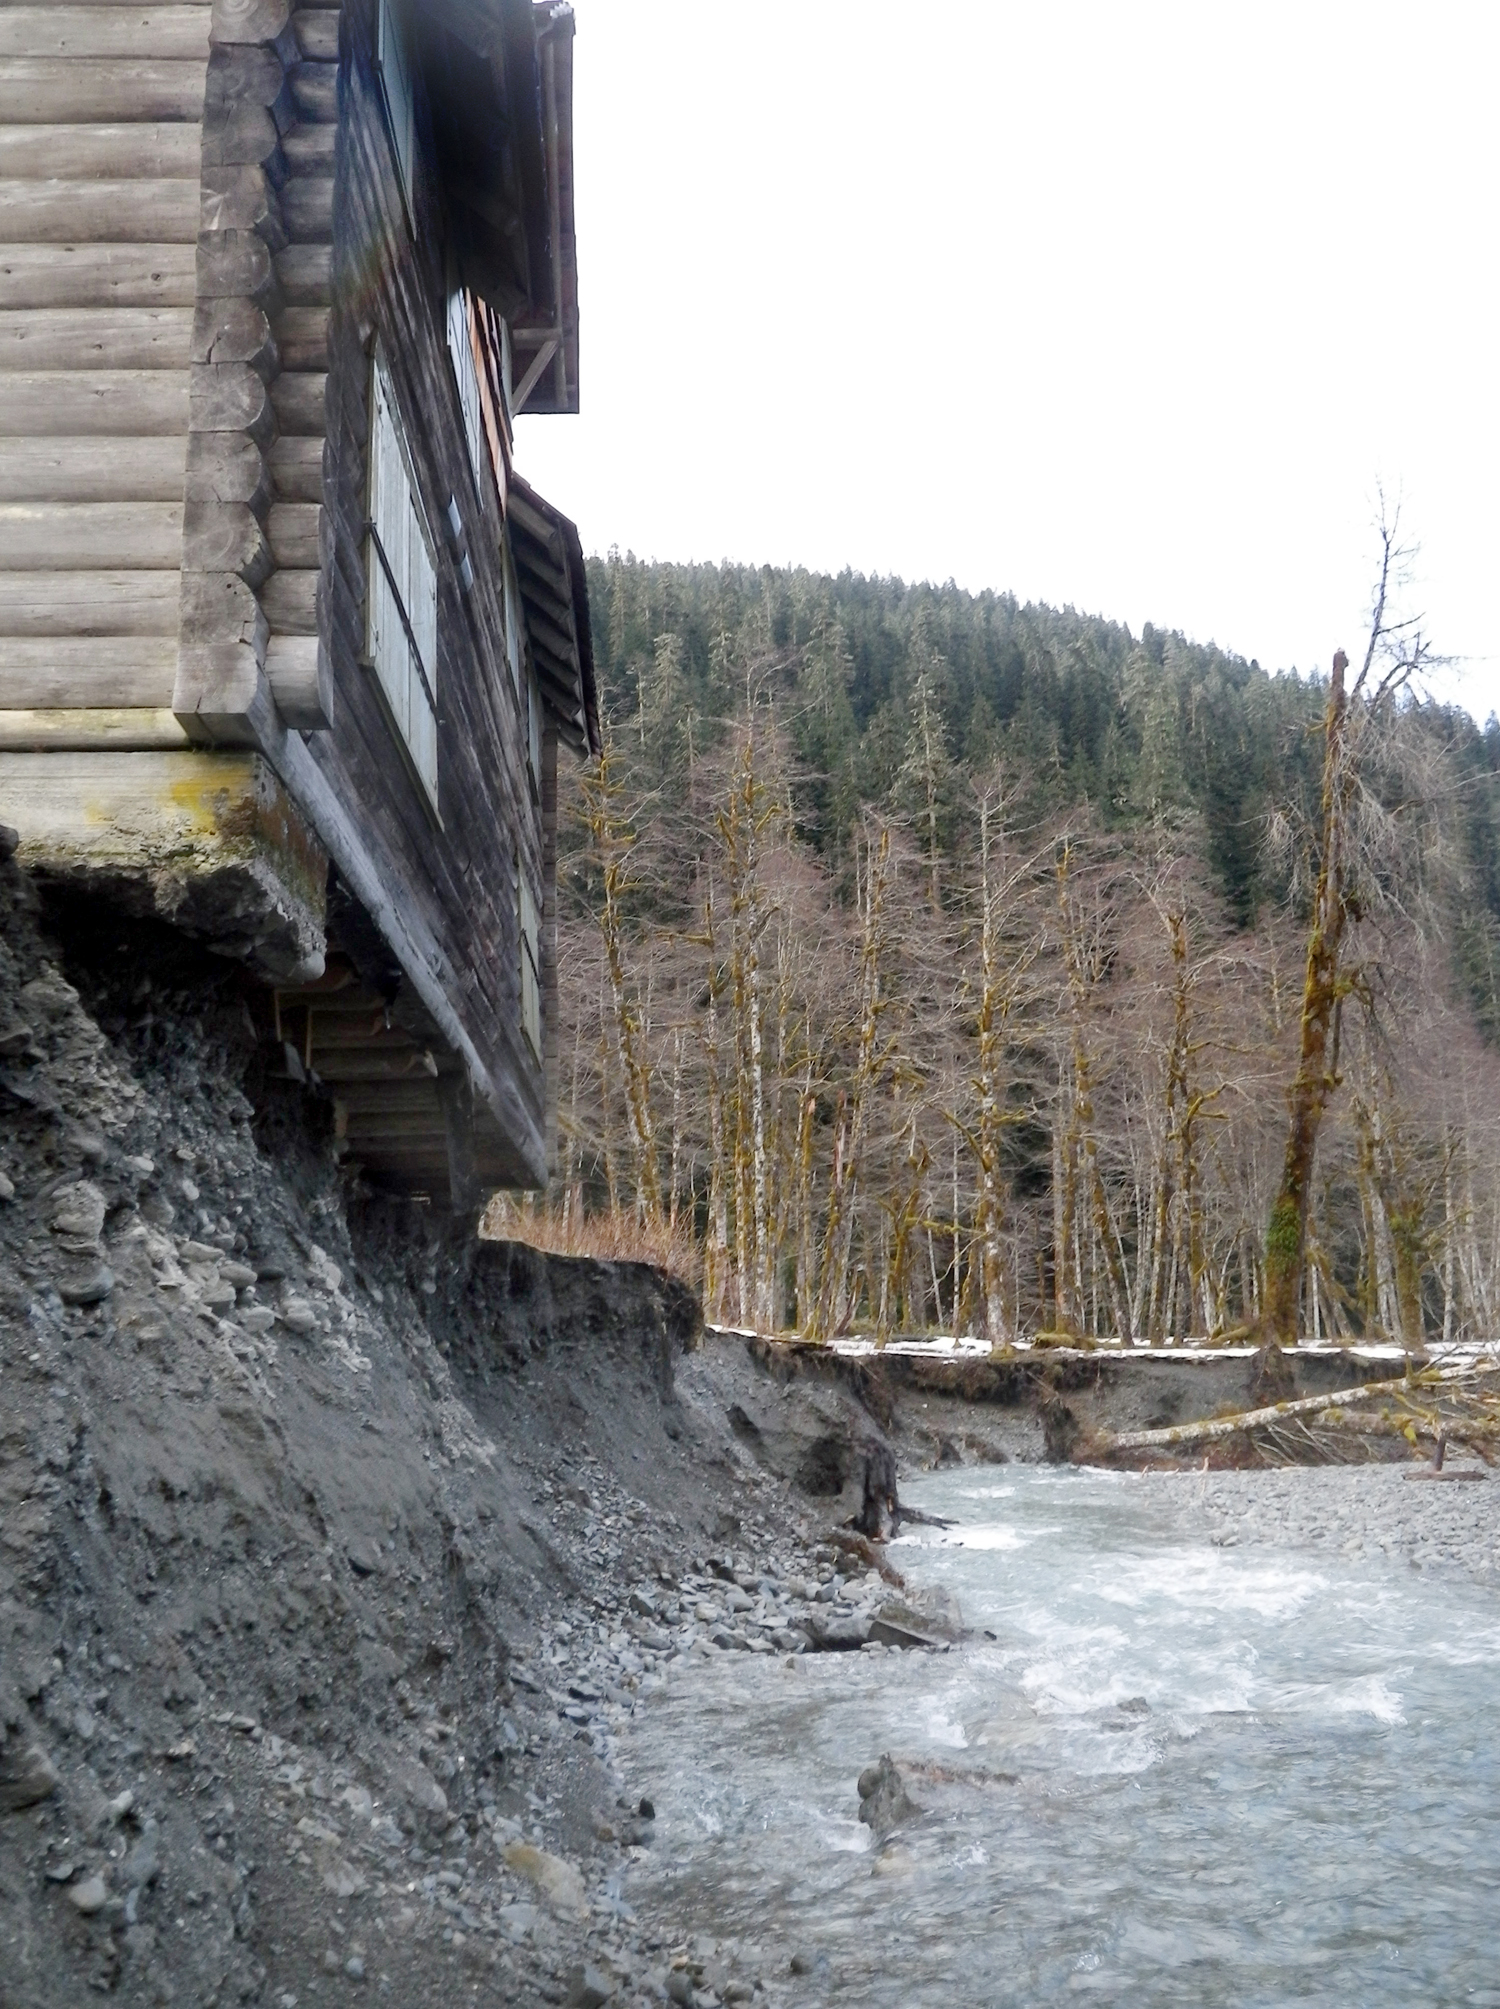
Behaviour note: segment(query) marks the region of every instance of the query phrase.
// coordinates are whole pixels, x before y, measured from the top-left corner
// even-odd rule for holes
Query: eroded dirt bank
[[[946,1359],[891,1352],[850,1355],[759,1338],[739,1339],[716,1348],[707,1370],[738,1437],[764,1467],[814,1495],[833,1492],[848,1500],[863,1465],[862,1447],[879,1444],[902,1471],[965,1463],[1064,1461],[1097,1433],[1161,1428],[1252,1407],[1257,1398],[1255,1361],[1245,1351],[1145,1358],[1111,1351],[1031,1353],[1010,1359]],[[1303,1351],[1286,1355],[1290,1394],[1321,1395],[1401,1371],[1387,1359],[1333,1351]],[[740,1355],[757,1370],[747,1379]]]
[[[133,2002],[308,2004],[370,1995],[403,2005],[659,1995],[672,1952],[608,1909],[607,1881],[622,1849],[649,1843],[638,1800],[608,1766],[608,1711],[630,1708],[652,1656],[627,1651],[646,1621],[629,1596],[758,1554],[809,1569],[798,1502],[745,1458],[720,1407],[677,1373],[701,1329],[691,1293],[644,1267],[554,1261],[519,1247],[448,1236],[419,1209],[348,1190],[314,1099],[266,1076],[236,972],[169,935],[97,910],[39,911],[28,883],[7,866],[0,878],[0,1996],[7,2009],[75,2009],[94,1989]],[[570,1697],[572,1659],[612,1638],[617,1688]]]

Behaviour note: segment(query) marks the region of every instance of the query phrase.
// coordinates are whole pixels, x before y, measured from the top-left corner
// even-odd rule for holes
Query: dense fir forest
[[[627,1216],[698,1251],[709,1315],[760,1327],[985,1330],[997,1343],[1037,1331],[1140,1338],[1233,1330],[1257,1317],[1265,1221],[1284,1129],[1316,833],[1325,685],[1183,639],[987,593],[794,570],[649,564],[613,553],[589,567],[594,644],[611,746],[605,765],[564,781],[559,904],[562,1025],[556,1213]],[[1416,698],[1366,723],[1355,955],[1339,1021],[1338,1078],[1310,1233],[1305,1323],[1319,1337],[1454,1335],[1487,1321],[1500,1270],[1500,728]]]

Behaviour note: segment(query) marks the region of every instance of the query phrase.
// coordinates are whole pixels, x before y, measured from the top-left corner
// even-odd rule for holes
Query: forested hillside
[[[594,638],[612,744],[604,769],[565,782],[560,941],[562,996],[560,1207],[624,1211],[700,1244],[710,1316],[819,1334],[855,1326],[1146,1335],[1222,1330],[1257,1318],[1267,1207],[1275,1189],[1295,1047],[1320,770],[1323,685],[1160,632],[947,588],[782,570],[648,565],[614,554],[590,568]],[[1305,1312],[1311,1332],[1418,1336],[1485,1328],[1500,1277],[1500,835],[1500,728],[1413,700],[1366,723],[1353,954],[1338,1026],[1338,1089],[1319,1155]]]

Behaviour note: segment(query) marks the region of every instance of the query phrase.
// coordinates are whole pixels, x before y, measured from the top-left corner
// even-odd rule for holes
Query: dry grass
[[[591,1214],[574,1205],[545,1202],[498,1193],[491,1198],[479,1225],[483,1239],[520,1241],[552,1254],[646,1263],[672,1274],[696,1289],[701,1281],[701,1265],[698,1247],[686,1224],[642,1223],[633,1212],[621,1211]]]

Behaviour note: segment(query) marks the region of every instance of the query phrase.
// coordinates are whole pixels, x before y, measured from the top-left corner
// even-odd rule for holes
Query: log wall
[[[11,710],[97,707],[150,713],[158,735],[169,716],[177,661],[192,343],[196,303],[202,124],[213,9],[204,1],[165,6],[0,6],[0,704]]]

